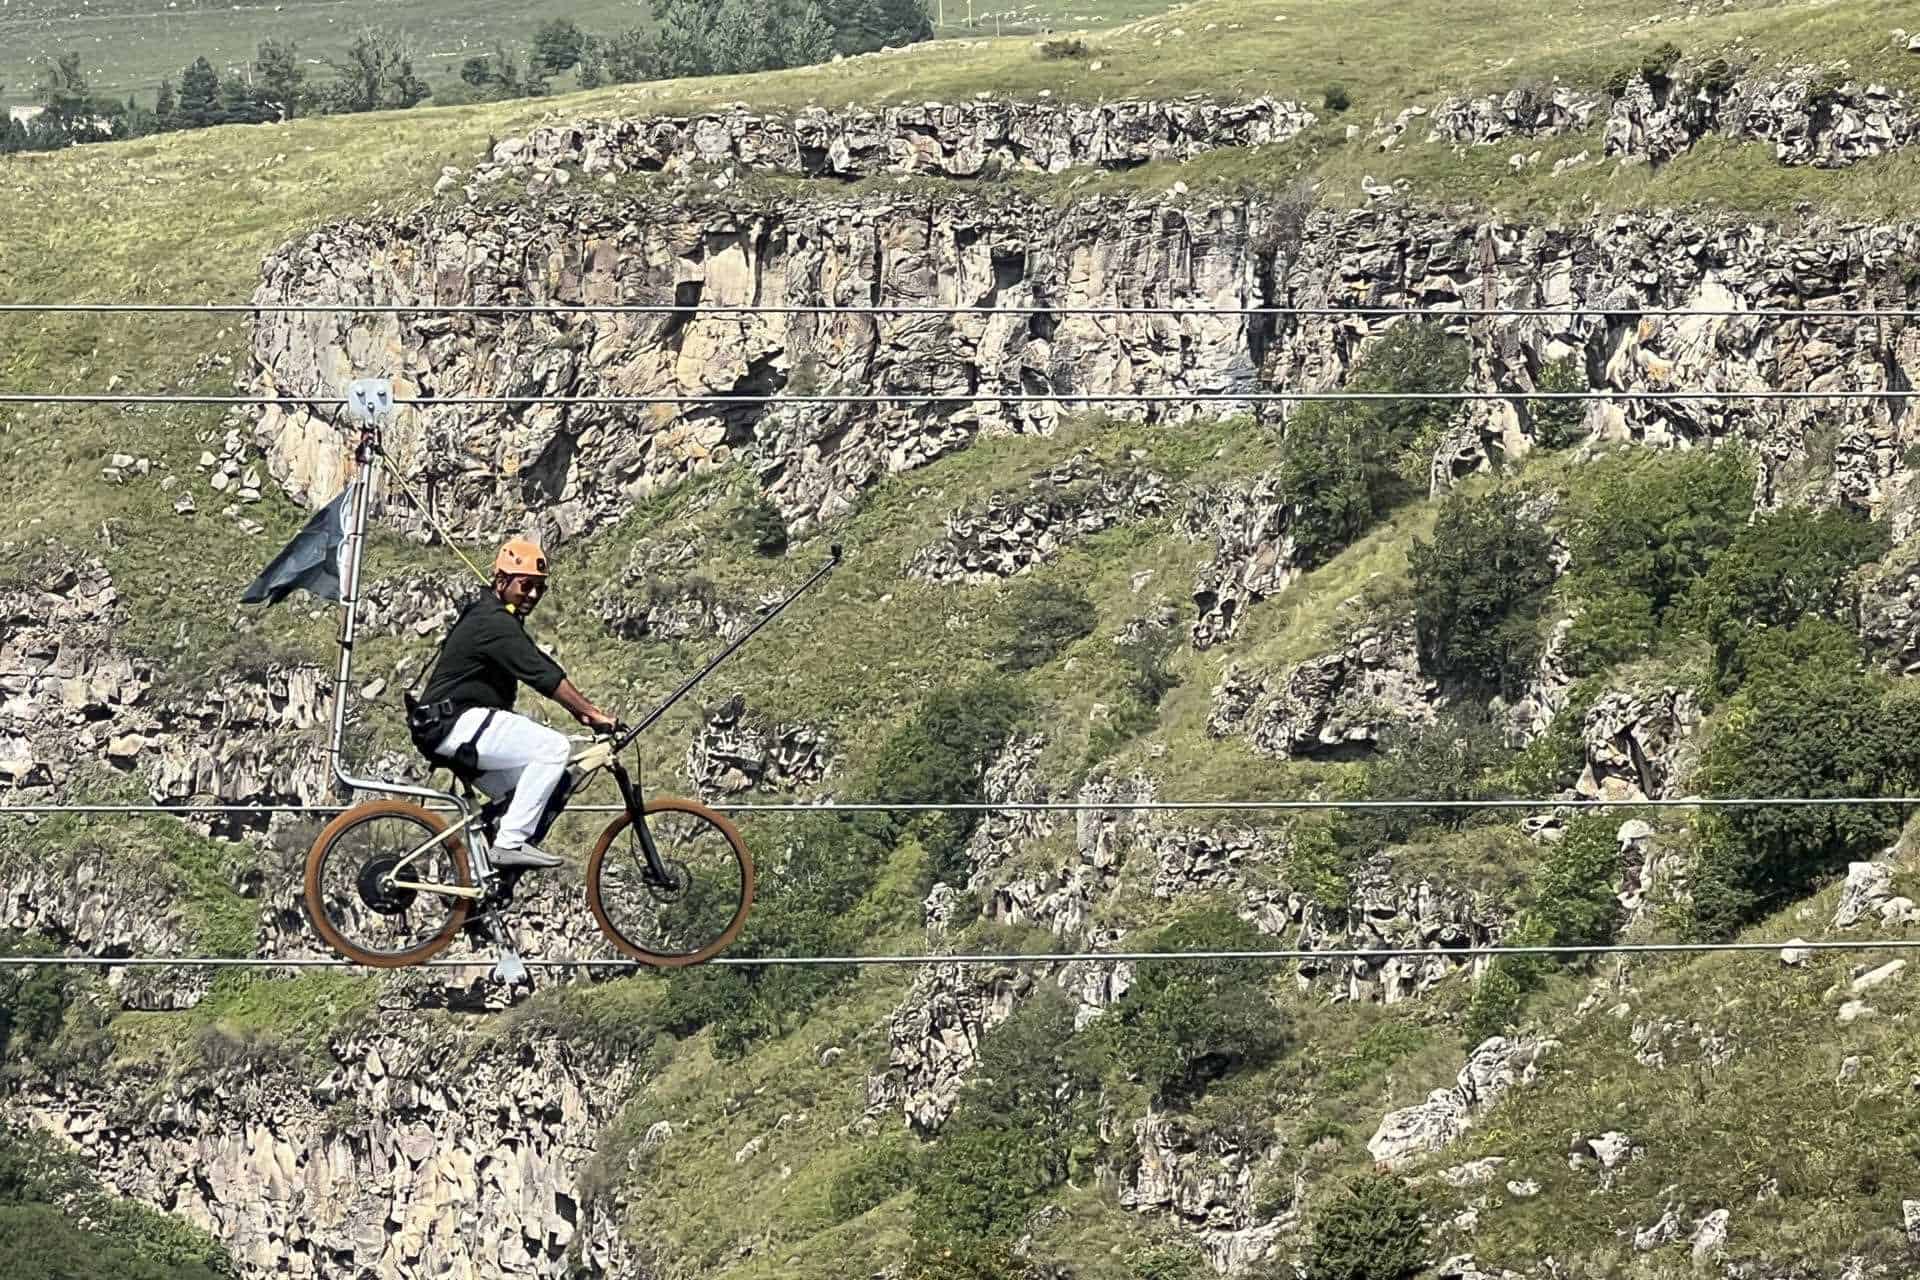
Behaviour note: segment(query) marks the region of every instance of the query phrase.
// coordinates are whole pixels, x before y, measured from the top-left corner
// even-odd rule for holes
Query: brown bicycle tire
[[[668,955],[641,948],[624,937],[607,916],[600,891],[604,860],[616,837],[631,824],[630,814],[621,813],[605,828],[590,856],[586,875],[588,904],[600,931],[626,957],[652,966],[674,968],[690,966],[711,959],[735,940],[750,913],[755,891],[755,870],[753,860],[736,828],[728,819],[699,802],[673,797],[660,797],[646,802],[644,813],[676,812],[689,814],[710,823],[727,839],[741,868],[743,888],[740,903],[730,923],[717,937],[699,950],[679,955]]]
[[[327,916],[322,904],[320,878],[325,851],[342,833],[379,817],[400,816],[419,821],[435,834],[446,829],[448,823],[440,816],[420,806],[401,800],[380,800],[353,807],[334,818],[317,837],[307,856],[304,881],[304,896],[307,915],[322,939],[337,953],[356,963],[377,968],[401,968],[425,962],[446,948],[458,934],[470,914],[471,904],[467,898],[455,898],[446,927],[433,939],[407,951],[392,953],[367,952],[348,941]],[[456,836],[445,842],[462,886],[471,884],[472,878],[465,844]]]

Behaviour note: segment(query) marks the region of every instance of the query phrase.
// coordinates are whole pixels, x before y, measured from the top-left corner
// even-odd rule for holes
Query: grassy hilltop
[[[1902,1265],[1901,1200],[1913,1190],[1911,985],[1874,988],[1875,1017],[1839,1018],[1863,956],[1819,955],[1793,968],[1768,955],[1498,970],[1478,995],[1459,979],[1409,1005],[1330,1003],[1280,970],[1144,982],[1111,1031],[1069,1036],[1044,998],[987,1040],[987,1067],[936,1146],[860,1120],[908,976],[638,979],[549,990],[477,1033],[503,1042],[558,1033],[645,1057],[649,1080],[600,1143],[588,1194],[629,1193],[628,1233],[673,1277],[866,1276],[914,1248],[918,1278],[1020,1275],[1006,1251],[1032,1222],[1031,1259],[1071,1265],[1075,1280],[1177,1280],[1207,1273],[1166,1215],[1123,1211],[1112,1187],[1136,1118],[1161,1113],[1255,1156],[1254,1203],[1278,1213],[1306,1179],[1303,1220],[1323,1233],[1427,1213],[1422,1261],[1462,1248],[1530,1274],[1549,1253],[1574,1275],[1648,1277],[1684,1274],[1693,1223],[1721,1207],[1733,1214],[1726,1256],[1833,1276],[1846,1257]],[[1920,58],[1889,38],[1909,9],[1891,0],[1755,0],[1652,14],[1638,1],[1198,0],[1155,18],[1103,3],[1078,58],[1042,58],[1032,37],[955,39],[783,74],[627,86],[545,100],[224,128],[0,160],[0,300],[242,301],[265,252],[331,218],[413,205],[441,173],[550,115],[688,113],[739,100],[766,107],[896,103],[973,96],[1293,98],[1326,117],[1296,143],[1098,178],[1019,179],[1032,192],[1271,190],[1313,176],[1326,203],[1360,203],[1362,177],[1410,180],[1414,195],[1547,218],[1686,203],[1781,220],[1802,204],[1858,217],[1903,217],[1914,150],[1837,172],[1780,168],[1763,147],[1705,144],[1658,170],[1549,172],[1553,159],[1598,147],[1596,130],[1543,143],[1543,163],[1514,174],[1502,148],[1374,150],[1364,131],[1412,103],[1554,79],[1590,88],[1666,40],[1696,58],[1737,49],[1749,64],[1847,61],[1856,75],[1920,89]],[[1276,437],[1243,423],[1158,431],[1081,417],[1053,437],[991,440],[877,487],[832,536],[850,547],[847,567],[723,677],[771,715],[829,722],[846,748],[845,787],[886,796],[955,689],[1047,738],[1047,781],[1064,790],[1101,763],[1159,774],[1169,798],[1453,785],[1538,792],[1566,782],[1566,725],[1525,756],[1494,746],[1467,760],[1445,743],[1396,760],[1279,765],[1204,732],[1211,692],[1235,659],[1276,667],[1330,648],[1354,596],[1407,602],[1433,583],[1416,550],[1459,521],[1460,505],[1403,500],[1258,613],[1233,644],[1143,670],[1107,640],[1162,596],[1187,623],[1194,572],[1211,553],[1164,517],[1086,538],[1020,585],[934,588],[899,573],[944,519],[1086,448],[1195,487],[1246,479],[1272,463]],[[1852,633],[1809,613],[1776,618],[1783,641],[1743,649],[1756,563],[1812,564],[1833,583],[1887,549],[1848,530],[1754,519],[1750,475],[1714,472],[1715,460],[1626,455],[1590,462],[1549,454],[1508,480],[1568,496],[1555,521],[1577,557],[1553,604],[1609,602],[1645,632],[1631,659],[1595,640],[1598,675],[1702,690],[1726,790],[1745,791],[1754,723],[1824,732],[1835,704],[1863,709],[1844,735],[1790,744],[1807,759],[1869,737],[1881,755],[1846,758],[1892,789],[1920,773],[1897,738],[1908,685],[1863,673]],[[0,580],[29,581],[49,556],[99,554],[131,608],[127,642],[182,685],[216,682],[247,655],[331,656],[330,616],[301,606],[243,615],[233,598],[306,515],[275,495],[250,511],[268,530],[247,538],[209,504],[183,518],[154,484],[109,486],[99,473],[112,452],[136,452],[197,483],[196,457],[226,429],[219,408],[16,406],[0,413]],[[724,592],[791,580],[825,548],[819,535],[772,560],[756,552],[748,477],[725,472],[682,486],[559,558],[560,588],[540,624],[584,685],[636,704],[674,685],[698,647],[611,640],[587,601],[638,541],[668,531],[702,539],[701,572]],[[284,1065],[323,1055],[326,1034],[375,1016],[376,979],[325,974],[279,981],[226,975],[192,1012],[91,1015],[91,980],[73,979],[38,1049],[163,1078],[206,1070],[210,1044]],[[924,948],[920,903],[953,839],[938,826],[823,828],[770,822],[747,830],[758,846],[798,843],[816,876],[774,874],[746,941],[770,950]],[[245,342],[236,318],[0,315],[0,391],[228,391]],[[1365,1144],[1382,1114],[1448,1086],[1478,1035],[1505,1027],[1559,1037],[1540,1074],[1438,1163],[1506,1157],[1469,1245],[1455,1220],[1478,1190],[1375,1185]],[[1496,895],[1530,938],[1586,937],[1615,885],[1583,855],[1610,854],[1617,814],[1545,853],[1507,821],[1395,828],[1406,863]],[[1648,815],[1665,846],[1704,849],[1717,917],[1654,921],[1655,936],[1824,937],[1839,890],[1819,875],[1770,896],[1731,861],[1768,840],[1858,850],[1893,840],[1904,814],[1874,814],[1846,831],[1721,825],[1675,810]],[[158,821],[89,837],[80,823],[0,828],[0,853],[52,858],[83,839],[110,840],[125,863],[160,865],[204,946],[244,951],[247,905],[231,887],[252,850],[188,837]],[[1203,905],[1154,898],[1151,865],[1128,866],[1096,924],[1126,925],[1141,942],[1242,937]],[[1039,662],[1004,670],[1035,593],[1086,604]],[[1567,1160],[1570,1140],[1613,1129],[1643,1147],[1604,1194]],[[1614,552],[1607,529],[1641,515],[1674,580]],[[384,539],[371,570],[458,572],[450,557]],[[1304,883],[1344,885],[1343,842],[1382,838],[1369,828],[1287,868]],[[1181,1040],[1232,1034],[1223,1070],[1165,1063]],[[648,748],[657,777],[677,777],[692,708]],[[957,945],[1019,950],[1037,940],[966,924]],[[1644,1251],[1631,1238],[1673,1208],[1679,1235]],[[1035,1101],[1101,1096],[1119,1119],[1104,1137],[1092,1107]],[[1339,1270],[1323,1257],[1322,1276],[1406,1280],[1414,1270]],[[1666,1057],[1650,1065],[1640,1023],[1657,1023]],[[641,1140],[662,1119],[682,1136],[655,1152]],[[1358,1254],[1384,1258],[1404,1242],[1362,1235]],[[1904,847],[1892,891],[1920,896]],[[1539,1195],[1502,1194],[1507,1179],[1537,1181]],[[995,1144],[1032,1159],[993,1165]]]

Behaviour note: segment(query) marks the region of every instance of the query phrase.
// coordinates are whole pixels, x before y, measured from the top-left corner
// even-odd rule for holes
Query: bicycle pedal
[[[527,979],[527,969],[515,950],[510,947],[503,947],[490,976],[495,980],[510,986]]]

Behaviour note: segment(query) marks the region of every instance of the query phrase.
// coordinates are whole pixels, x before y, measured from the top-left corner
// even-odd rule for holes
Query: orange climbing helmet
[[[523,538],[514,538],[503,544],[496,558],[494,566],[496,572],[514,575],[546,577],[548,573],[547,559],[538,544]]]

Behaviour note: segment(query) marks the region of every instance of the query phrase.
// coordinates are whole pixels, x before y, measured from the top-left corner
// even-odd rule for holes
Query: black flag
[[[302,588],[319,597],[340,601],[345,570],[344,554],[352,505],[352,482],[341,493],[313,515],[309,522],[247,588],[241,599],[243,603],[275,605],[297,588]]]

